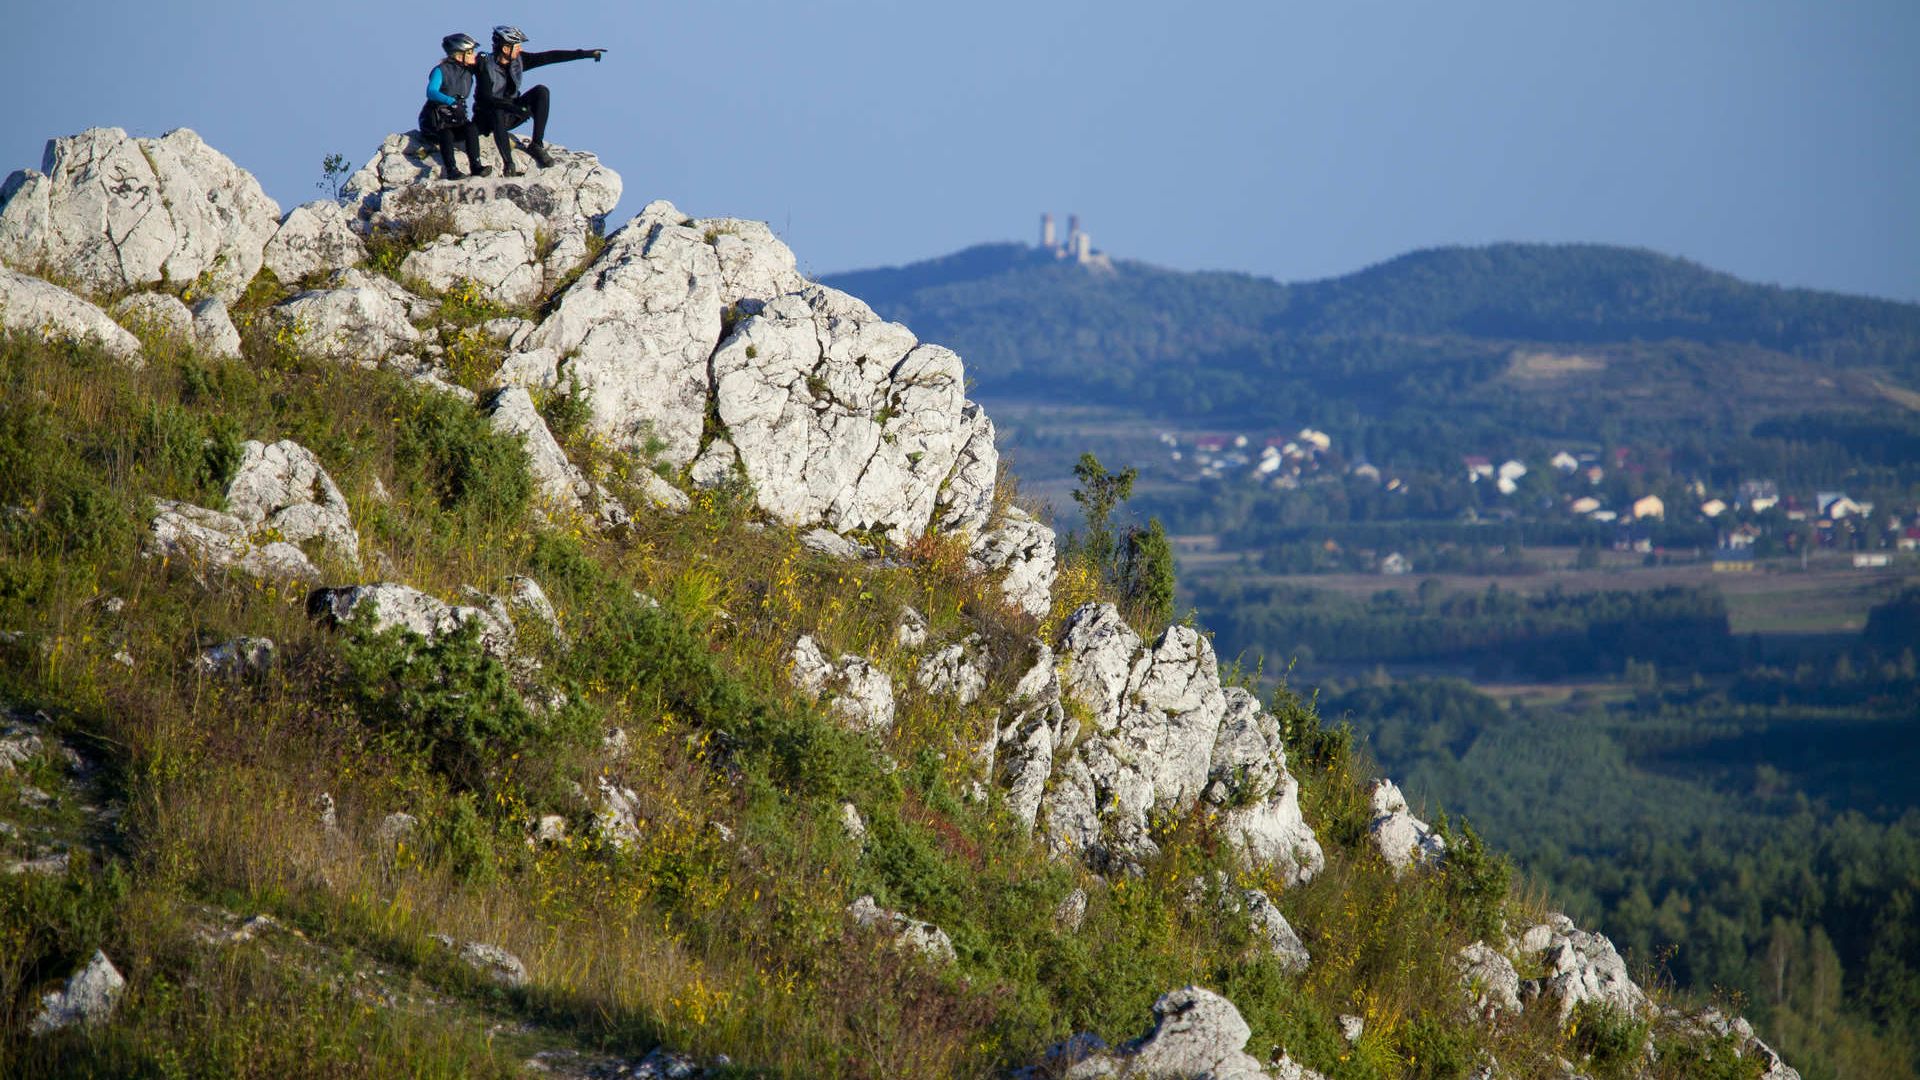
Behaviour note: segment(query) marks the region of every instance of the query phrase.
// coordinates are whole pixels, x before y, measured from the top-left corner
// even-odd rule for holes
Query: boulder
[[[410,294],[386,279],[347,270],[336,274],[329,287],[302,292],[270,308],[267,316],[303,350],[314,356],[344,362],[373,361],[420,346],[424,337],[411,321]]]
[[[1522,1009],[1519,978],[1513,964],[1506,956],[1483,941],[1476,941],[1460,950],[1456,959],[1461,972],[1461,982],[1472,1012],[1479,1017],[1492,1018],[1504,1015],[1518,1015]]]
[[[1390,780],[1382,779],[1373,783],[1371,794],[1373,817],[1369,825],[1369,831],[1381,855],[1397,873],[1414,866],[1433,864],[1444,858],[1446,842],[1422,820],[1412,815],[1402,794]]]
[[[213,569],[234,569],[254,576],[289,580],[316,581],[323,575],[299,547],[281,540],[254,544],[247,524],[234,516],[172,500],[155,499],[146,556],[184,560]]]
[[[1283,970],[1297,974],[1306,971],[1311,961],[1310,953],[1296,932],[1264,891],[1257,889],[1242,890],[1241,896],[1252,927],[1269,953],[1278,959]]]
[[[253,439],[242,444],[242,457],[225,494],[229,513],[243,523],[251,534],[269,529],[281,539],[295,544],[318,539],[351,565],[358,565],[358,540],[346,499],[313,453],[289,439],[268,445]]]
[[[1304,883],[1324,869],[1324,853],[1313,830],[1305,821],[1299,805],[1299,785],[1291,775],[1285,775],[1267,798],[1250,806],[1229,809],[1221,814],[1220,828],[1241,855],[1252,863],[1277,868],[1288,885]]]
[[[417,279],[441,293],[470,280],[484,297],[510,307],[530,304],[541,296],[546,275],[537,255],[534,230],[523,228],[478,230],[457,236],[443,236],[406,256],[400,267],[402,276],[410,280]]]
[[[1521,984],[1523,1000],[1545,997],[1556,1003],[1560,1023],[1564,1026],[1576,1007],[1586,1001],[1611,1007],[1631,1016],[1643,1016],[1649,1008],[1646,995],[1631,979],[1624,962],[1609,939],[1600,934],[1579,930],[1566,915],[1556,914],[1543,923],[1531,927],[1520,938],[1519,953],[1536,957],[1546,974]]]
[[[208,354],[223,359],[238,359],[242,357],[242,339],[232,320],[225,303],[217,297],[208,297],[192,305],[192,337],[196,346]]]
[[[579,509],[583,503],[583,495],[591,492],[591,486],[566,456],[535,406],[527,390],[520,387],[508,387],[494,392],[482,405],[495,431],[520,437],[528,455],[529,472],[542,498],[555,505],[567,509]]]
[[[477,624],[481,645],[491,655],[505,661],[511,654],[515,635],[511,621],[484,606],[452,605],[407,586],[391,583],[317,589],[308,596],[307,606],[309,615],[340,625],[373,611],[375,632],[398,627],[431,640],[470,624]]]
[[[577,216],[585,218],[597,232],[620,198],[622,183],[618,174],[600,163],[594,154],[546,143],[553,166],[539,169],[521,152],[514,156],[524,175],[508,177],[491,139],[481,139],[482,162],[493,169],[492,176],[443,181],[436,148],[417,132],[388,135],[372,158],[345,183],[346,211],[366,228],[406,227],[427,219],[445,218],[448,232],[463,233],[485,229],[540,229]]]
[[[639,842],[641,817],[637,792],[614,783],[603,775],[597,779],[601,806],[595,815],[595,831],[602,841],[617,849],[624,849]]]
[[[919,344],[904,327],[881,320],[864,303],[839,291],[816,285],[775,299],[739,324],[711,357],[714,410],[762,509],[788,526],[823,525],[837,532],[882,531],[902,544],[927,530],[942,484],[952,471],[968,432],[961,427],[964,376],[959,357],[943,347]]]
[[[93,345],[118,359],[139,366],[141,346],[139,340],[98,307],[67,290],[44,280],[0,266],[0,328],[13,333],[34,336],[51,341],[69,341]]]
[[[986,687],[986,677],[968,656],[968,645],[976,642],[976,638],[966,643],[956,643],[938,651],[922,660],[916,675],[916,683],[929,694],[950,698],[962,706],[970,705],[979,699]]]
[[[113,306],[112,314],[121,324],[138,333],[173,339],[177,343],[191,343],[194,337],[192,313],[185,304],[171,294],[154,292],[138,292],[124,297]]]
[[[62,989],[46,993],[42,998],[41,1007],[30,1023],[30,1033],[42,1035],[75,1025],[93,1024],[108,1019],[124,990],[125,981],[103,952],[96,950],[87,964],[69,978]]]
[[[291,286],[314,274],[358,265],[367,258],[368,252],[360,236],[355,232],[353,215],[338,200],[317,200],[296,207],[287,213],[266,245],[262,256],[264,265],[284,284]]]
[[[1065,1073],[1066,1080],[1093,1080],[1110,1077],[1192,1080],[1268,1080],[1259,1060],[1244,1051],[1252,1030],[1229,1000],[1195,985],[1161,995],[1154,1005],[1155,1026],[1143,1036],[1113,1052],[1085,1057]]]
[[[925,645],[929,635],[929,627],[925,616],[911,606],[903,606],[895,625],[894,639],[897,646],[904,649],[917,649]]]
[[[1257,698],[1244,688],[1231,687],[1223,690],[1226,706],[1210,756],[1205,794],[1208,801],[1218,806],[1250,805],[1270,795],[1286,772],[1286,760],[1277,720],[1261,708]]]
[[[671,204],[656,201],[614,234],[586,274],[559,295],[553,310],[519,351],[509,356],[497,377],[502,385],[557,388],[590,394],[592,428],[625,449],[646,449],[650,439],[659,439],[659,459],[676,468],[690,463],[698,452],[707,414],[708,360],[720,338],[724,301],[715,251]]]
[[[566,636],[556,611],[544,590],[534,578],[517,575],[507,579],[506,602],[509,608],[522,612],[539,622],[549,636],[557,642],[565,643]]]
[[[957,957],[949,936],[938,927],[897,912],[878,907],[873,896],[861,896],[849,906],[848,911],[857,926],[890,934],[896,946],[939,964],[952,964]]]
[[[528,974],[522,961],[508,950],[496,945],[474,941],[458,942],[448,935],[435,935],[435,940],[447,948],[455,950],[461,961],[490,981],[509,988],[524,987],[528,981]]]
[[[119,128],[97,128],[48,142],[40,170],[15,171],[0,188],[0,259],[22,267],[53,267],[93,292],[116,292],[155,284],[194,285],[194,292],[236,299],[261,266],[263,249],[279,224],[280,210],[250,175],[184,127],[157,139],[135,139]]]
[[[263,673],[271,669],[276,653],[275,643],[268,637],[242,637],[204,649],[194,663],[195,669],[206,675],[231,678],[247,675]]]
[[[844,653],[837,664],[830,662],[811,636],[801,636],[790,653],[791,683],[804,692],[815,696],[830,695],[832,714],[855,731],[879,732],[890,728],[894,718],[894,701],[891,680],[866,658]]]
[[[1801,1080],[1798,1071],[1787,1065],[1779,1054],[1756,1036],[1749,1022],[1743,1017],[1729,1017],[1717,1009],[1709,1008],[1693,1016],[1666,1009],[1662,1018],[1673,1023],[1681,1030],[1691,1035],[1732,1040],[1736,1055],[1743,1059],[1753,1059],[1759,1068],[1751,1074],[1758,1080]]]
[[[1044,618],[1051,609],[1051,589],[1057,573],[1054,531],[1019,507],[1010,507],[999,526],[980,534],[970,549],[969,566],[981,572],[1005,572],[1000,589],[1008,602],[1034,618]]]

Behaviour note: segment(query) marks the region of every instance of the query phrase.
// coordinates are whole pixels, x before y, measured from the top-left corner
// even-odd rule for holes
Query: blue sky
[[[541,47],[608,47],[607,59],[542,71],[556,98],[551,140],[596,151],[625,178],[620,218],[660,196],[695,214],[764,218],[783,234],[812,274],[912,261],[988,240],[1033,238],[1040,211],[1078,212],[1099,246],[1119,256],[1187,269],[1236,269],[1292,281],[1344,273],[1421,246],[1513,240],[1613,242],[1651,247],[1757,280],[1920,300],[1920,4],[1910,0],[1603,2],[1080,2],[913,4],[860,0],[538,4],[157,2],[22,3],[10,18],[13,107],[0,112],[0,170],[37,165],[45,138],[106,124],[149,135],[188,125],[253,173],[283,206],[311,198],[327,152],[363,162],[387,131],[410,128],[441,34],[515,20]]]

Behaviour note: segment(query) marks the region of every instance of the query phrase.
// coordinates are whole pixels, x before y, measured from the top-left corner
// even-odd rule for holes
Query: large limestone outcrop
[[[1093,714],[1092,730],[1076,743],[1077,730],[1063,731],[1055,746],[1073,748],[1063,761],[1056,752],[1052,786],[1041,806],[1049,842],[1101,869],[1127,869],[1158,851],[1149,834],[1154,816],[1189,809],[1203,796],[1226,811],[1223,827],[1248,856],[1279,867],[1290,881],[1301,881],[1318,871],[1323,859],[1318,843],[1299,817],[1296,789],[1287,773],[1275,723],[1244,690],[1222,688],[1211,643],[1189,627],[1171,626],[1150,646],[1144,644],[1110,604],[1089,604],[1070,617],[1062,637],[1064,691]]]
[[[516,153],[516,162],[526,172],[518,177],[506,176],[492,140],[482,139],[482,161],[494,170],[491,176],[449,181],[439,179],[441,169],[436,150],[416,132],[389,135],[371,159],[345,183],[347,212],[370,229],[411,223],[430,213],[449,216],[451,232],[466,233],[478,230],[539,229],[582,216],[598,231],[621,196],[622,183],[618,174],[601,164],[595,155],[549,142],[545,146],[554,163],[549,168],[535,168],[523,153]]]
[[[0,328],[13,333],[36,336],[45,340],[81,342],[96,346],[118,359],[139,364],[141,347],[139,340],[98,307],[67,290],[44,280],[0,266]]]
[[[317,200],[296,207],[287,213],[263,250],[263,263],[284,284],[291,286],[312,274],[355,266],[365,260],[368,253],[364,243],[353,227],[354,220],[349,210],[336,200]]]
[[[657,201],[609,238],[607,246],[580,279],[561,294],[556,307],[501,370],[500,381],[506,385],[562,387],[589,395],[592,427],[621,446],[641,450],[653,437],[661,441],[660,458],[675,467],[691,462],[699,448],[708,402],[708,360],[721,337],[724,301],[716,253],[693,224],[669,204]]]
[[[1195,985],[1163,994],[1153,1005],[1155,1025],[1147,1034],[1115,1051],[1085,1057],[1065,1073],[1066,1080],[1102,1080],[1106,1078],[1142,1078],[1192,1080],[1270,1080],[1260,1061],[1244,1051],[1252,1030],[1230,1000]]]
[[[1476,941],[1463,948],[1456,957],[1461,974],[1461,982],[1472,1013],[1486,1018],[1518,1014],[1522,1009],[1519,978],[1516,969],[1509,958],[1483,941]]]
[[[0,259],[27,268],[52,267],[90,291],[113,292],[160,283],[183,285],[199,282],[204,289],[228,299],[235,299],[261,266],[263,249],[279,225],[280,211],[252,176],[184,127],[157,139],[135,139],[119,128],[94,128],[73,136],[49,140],[40,170],[17,170],[0,188]]]
[[[1580,930],[1566,915],[1556,914],[1521,935],[1518,948],[1522,955],[1537,956],[1545,975],[1522,983],[1521,994],[1527,1001],[1543,996],[1555,1002],[1562,1025],[1567,1021],[1575,1008],[1583,1002],[1595,1002],[1634,1016],[1646,1014],[1649,1004],[1645,993],[1630,978],[1624,962],[1609,939],[1600,934]]]

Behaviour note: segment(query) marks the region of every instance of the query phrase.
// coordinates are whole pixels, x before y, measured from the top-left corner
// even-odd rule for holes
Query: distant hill
[[[962,353],[981,393],[1005,397],[1057,397],[1125,404],[1151,414],[1270,424],[1316,423],[1367,437],[1376,459],[1425,450],[1446,453],[1493,438],[1663,438],[1683,424],[1691,436],[1746,438],[1762,423],[1786,418],[1825,431],[1841,416],[1911,417],[1920,394],[1920,305],[1750,283],[1675,257],[1615,246],[1510,244],[1418,251],[1343,277],[1292,285],[1239,273],[1174,271],[1126,260],[1096,271],[1021,244],[992,244],[907,266],[827,276],[824,281],[868,299],[882,314]]]

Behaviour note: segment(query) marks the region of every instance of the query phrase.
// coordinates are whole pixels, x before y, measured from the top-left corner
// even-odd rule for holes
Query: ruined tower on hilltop
[[[1063,242],[1057,238],[1054,218],[1051,213],[1043,212],[1041,219],[1040,249],[1059,260],[1071,259],[1077,264],[1091,268],[1112,270],[1110,257],[1105,252],[1096,252],[1092,247],[1090,234],[1082,230],[1078,214],[1069,214],[1066,235]]]

